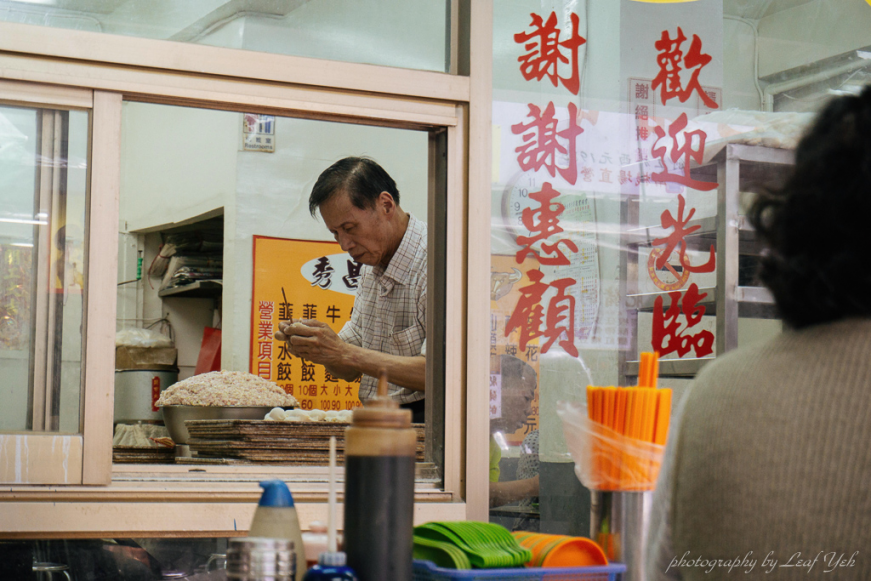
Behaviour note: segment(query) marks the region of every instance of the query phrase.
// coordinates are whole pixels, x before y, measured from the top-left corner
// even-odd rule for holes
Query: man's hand
[[[297,319],[279,322],[279,331],[275,335],[275,339],[286,341],[289,353],[300,358],[330,367],[340,366],[345,357],[346,344],[326,323],[311,319]]]
[[[294,319],[279,322],[279,331],[274,336],[276,340],[285,341],[290,354],[318,364],[324,365],[333,377],[347,381],[355,381],[362,373],[376,378],[381,369],[387,369],[391,383],[417,391],[425,391],[426,358],[422,356],[403,356],[391,355],[363,348],[343,341],[326,323],[309,319]]]

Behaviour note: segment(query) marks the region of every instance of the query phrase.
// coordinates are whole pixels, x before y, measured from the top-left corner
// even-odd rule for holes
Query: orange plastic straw
[[[597,423],[601,423],[602,409],[602,387],[594,387],[592,393],[592,399],[593,403],[592,410],[592,421]],[[593,448],[592,452],[593,464],[592,468],[596,478],[600,480],[601,468],[601,451],[599,443],[596,443]]]
[[[595,387],[593,394],[593,401],[594,405],[593,407],[594,415],[593,420],[599,423],[602,423],[603,409],[603,389],[600,387]]]
[[[656,421],[654,431],[653,442],[658,445],[665,445],[667,438],[670,419],[672,396],[672,389],[665,389],[657,390]]]
[[[625,430],[627,414],[627,404],[628,402],[627,389],[623,388],[617,388],[615,391],[615,403],[614,426],[615,431],[620,434],[625,434]]]
[[[643,395],[643,390],[636,388],[630,388],[631,417],[630,432],[629,436],[636,439],[642,439],[643,403],[642,397]]]
[[[656,391],[650,390],[645,390],[640,395],[642,399],[642,430],[640,439],[646,442],[652,442],[654,432],[656,405]]]
[[[670,389],[656,389],[658,381],[659,353],[642,352],[640,356],[638,386],[624,388],[587,386],[586,392],[589,420],[603,425],[628,438],[664,445],[667,437],[671,406],[672,393]],[[597,481],[606,489],[629,490],[650,490],[660,467],[658,462],[635,457],[613,444],[595,437],[592,447],[593,472]]]
[[[624,431],[624,435],[630,438],[638,438],[641,407],[638,395],[641,390],[637,388],[627,388],[627,408],[626,423]],[[620,489],[625,490],[631,490],[635,488],[630,478],[634,471],[634,461],[628,454],[621,454],[621,468]]]
[[[642,352],[640,355],[639,369],[638,380],[638,387],[648,387],[649,385],[648,381],[649,369],[650,365],[649,360],[649,356],[650,354],[646,352]]]
[[[640,355],[638,387],[651,388],[656,388],[657,384],[659,362],[657,353],[642,352]]]
[[[611,386],[604,389],[604,407],[603,422],[608,428],[613,429],[614,427],[615,412],[616,390],[618,388]]]

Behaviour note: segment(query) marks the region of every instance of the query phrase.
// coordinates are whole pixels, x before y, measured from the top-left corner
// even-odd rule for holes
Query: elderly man
[[[336,162],[321,174],[313,187],[309,200],[309,208],[313,216],[319,211],[327,227],[341,246],[356,261],[364,265],[351,318],[337,335],[325,322],[306,319],[281,322],[275,339],[286,341],[291,354],[324,366],[335,377],[350,381],[361,377],[359,396],[363,402],[375,395],[379,370],[386,369],[390,383],[390,396],[413,412],[413,422],[424,422],[424,409],[427,267],[427,226],[399,207],[399,194],[395,182],[379,164],[367,158],[349,157]]]

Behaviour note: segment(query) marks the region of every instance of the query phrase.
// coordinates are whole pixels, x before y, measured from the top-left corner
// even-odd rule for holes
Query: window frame
[[[0,452],[21,442],[49,451],[58,437],[69,438],[74,452],[80,444],[81,455],[48,455],[55,468],[65,459],[68,472],[81,474],[81,479],[58,479],[56,469],[39,478],[31,478],[0,491],[0,518],[7,526],[0,538],[100,536],[110,532],[138,535],[230,536],[236,532],[234,519],[244,518],[259,492],[256,483],[263,470],[214,469],[197,481],[178,479],[178,466],[148,466],[148,473],[167,477],[162,482],[111,463],[114,368],[112,357],[87,355],[114,352],[120,170],[121,108],[122,100],[249,112],[414,129],[445,130],[447,153],[447,214],[445,292],[445,403],[444,480],[443,491],[417,491],[417,520],[439,518],[483,518],[487,510],[487,440],[486,289],[489,266],[490,62],[492,31],[492,3],[488,0],[468,4],[466,17],[485,26],[472,26],[470,45],[487,58],[472,61],[469,77],[261,53],[0,22],[0,70],[3,88],[13,83],[32,92],[55,96],[80,90],[93,95],[88,259],[83,423],[81,435],[35,434],[0,434]],[[290,482],[308,483],[310,504],[301,510],[303,523],[325,517],[326,469],[273,470]],[[208,524],[192,515],[218,500],[225,501],[209,508]],[[15,467],[0,462],[0,481],[7,482]],[[82,516],[93,515],[93,526],[82,532]],[[72,486],[47,490],[34,484],[68,484]],[[218,492],[216,482],[228,484],[229,492]],[[131,502],[137,502],[140,510],[121,510]],[[47,516],[59,508],[59,519]]]

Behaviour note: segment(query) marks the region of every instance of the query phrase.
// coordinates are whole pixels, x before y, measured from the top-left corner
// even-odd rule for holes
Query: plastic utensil
[[[413,538],[413,555],[415,559],[427,560],[432,562],[441,567],[453,569],[471,569],[471,564],[468,558],[464,552],[453,545],[449,543],[435,541],[415,535]]]
[[[575,537],[560,535],[531,534],[527,533],[518,537],[518,531],[514,535],[522,545],[530,549],[534,555],[528,565],[548,568],[553,567],[575,567],[607,565],[608,560],[600,546],[590,539],[583,537]]]

